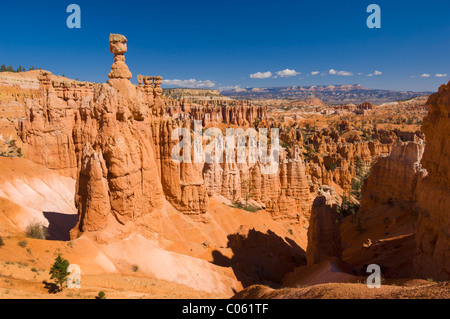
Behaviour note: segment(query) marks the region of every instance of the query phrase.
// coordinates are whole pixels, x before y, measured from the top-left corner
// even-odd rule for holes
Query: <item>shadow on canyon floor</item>
[[[48,231],[48,238],[46,239],[52,240],[70,241],[70,230],[74,228],[78,222],[78,214],[65,214],[54,212],[43,212],[44,217],[48,220],[49,224],[47,231]]]
[[[288,238],[284,239],[273,232],[269,230],[266,234],[252,229],[246,234],[229,234],[227,247],[232,249],[233,257],[231,258],[225,256],[219,251],[215,250],[212,254],[214,264],[223,267],[232,267],[236,277],[242,284],[244,288],[254,284],[263,284],[275,288],[281,287],[281,283],[284,276],[288,273],[293,271],[295,267],[301,266],[306,264],[306,258],[305,251],[301,248],[292,240]]]
[[[44,284],[44,289],[48,290],[48,293],[51,294],[55,294],[59,292],[60,290],[59,286],[57,284],[48,282],[46,281],[41,282]]]

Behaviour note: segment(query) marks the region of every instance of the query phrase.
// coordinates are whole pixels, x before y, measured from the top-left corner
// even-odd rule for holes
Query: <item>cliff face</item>
[[[211,123],[219,124],[221,123],[238,125],[239,126],[251,126],[255,124],[255,121],[262,122],[267,119],[267,112],[265,108],[266,107],[256,106],[247,101],[230,101],[214,100],[205,102],[203,101],[194,101],[198,104],[193,104],[187,101],[166,100],[166,112],[173,118],[196,120],[202,121],[202,124],[205,126]]]
[[[427,143],[422,161],[423,167],[428,171],[428,175],[424,179],[417,194],[419,210],[418,228],[416,238],[416,255],[414,265],[417,273],[424,277],[440,280],[450,280],[450,218],[449,214],[450,202],[450,89],[450,83],[440,87],[438,92],[430,96],[427,102],[428,114],[424,120],[422,129],[425,134]]]
[[[312,199],[305,171],[305,166],[299,154],[295,152],[287,158],[281,161],[277,176],[263,175],[261,191],[261,198],[266,204],[267,209],[275,219],[287,219],[293,222],[299,223],[303,226],[309,219]]]
[[[351,186],[352,180],[356,175],[354,167],[357,160],[361,163],[368,164],[372,163],[379,155],[388,155],[391,150],[393,141],[382,141],[382,137],[378,137],[371,141],[358,140],[350,142],[346,140],[334,129],[326,129],[309,139],[310,146],[309,147],[315,151],[309,156],[309,161],[306,166],[306,172],[312,183],[316,188],[322,185],[331,185],[335,183],[345,190],[349,190]]]
[[[73,129],[75,125],[76,119],[77,108],[84,109],[89,105],[93,91],[93,84],[88,83],[63,81],[55,79],[51,74],[45,73],[39,76],[39,93],[38,98],[34,99],[26,100],[26,120],[19,123],[19,130],[21,138],[28,145],[29,149],[28,158],[33,161],[52,169],[56,169],[69,176],[76,178],[77,172],[77,163],[79,159],[76,156],[76,147],[80,150],[82,146],[76,145],[75,140],[77,136],[73,134]]]
[[[390,156],[380,156],[373,165],[370,175],[364,183],[362,190],[361,212],[363,212],[378,206],[387,205],[397,205],[412,210],[417,200],[417,189],[426,172],[421,166],[420,161],[422,157],[424,149],[424,143],[418,143],[410,142],[408,143],[400,143],[393,145]]]
[[[168,118],[154,118],[150,125],[153,144],[153,148],[155,151],[155,157],[163,190],[166,197],[177,210],[189,214],[198,214],[205,213],[208,205],[208,198],[202,175],[202,164],[187,163],[183,162],[178,164],[174,162],[171,156],[172,148],[179,142],[176,140],[171,140],[172,132],[176,128],[180,127],[180,123]]]
[[[440,86],[438,92],[430,96],[427,102],[428,114],[424,120],[422,129],[426,139],[426,147],[420,142],[411,142],[394,145],[390,156],[379,158],[373,166],[370,176],[364,183],[362,193],[361,212],[384,205],[393,206],[418,215],[417,230],[415,235],[416,245],[414,264],[416,274],[424,278],[432,278],[438,280],[448,280],[450,276],[450,220],[449,215],[450,197],[450,84]]]
[[[306,225],[309,215],[312,199],[305,171],[305,166],[298,153],[294,152],[288,156],[281,155],[278,170],[274,173],[267,174],[262,163],[258,161],[256,164],[244,163],[240,163],[206,164],[203,171],[203,175],[206,187],[209,195],[217,194],[233,201],[241,201],[247,197],[253,201],[257,202],[269,212],[274,220],[286,220],[293,224],[297,224]]]
[[[340,232],[338,222],[337,224],[338,216],[336,211],[335,192],[331,187],[324,186],[315,199],[313,203],[312,208],[310,223],[308,230],[308,244],[306,252],[307,261],[308,265],[313,265],[334,257],[341,258],[342,252]]]

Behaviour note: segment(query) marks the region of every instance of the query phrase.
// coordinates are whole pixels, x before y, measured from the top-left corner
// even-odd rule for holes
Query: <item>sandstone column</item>
[[[334,201],[334,189],[328,186],[324,185],[320,191],[313,204],[308,232],[308,242],[306,254],[308,265],[316,264],[332,257],[336,257],[341,258],[342,252],[340,231],[339,226],[336,222],[338,217]]]
[[[111,71],[108,75],[109,78],[126,79],[131,79],[132,75],[128,67],[125,63],[125,57],[124,55],[127,51],[127,40],[125,36],[118,34],[110,34],[109,40],[110,46],[110,52],[114,54],[115,61],[111,67]]]

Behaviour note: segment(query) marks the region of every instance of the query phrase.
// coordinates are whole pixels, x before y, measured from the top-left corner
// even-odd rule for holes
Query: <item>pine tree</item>
[[[50,275],[51,273],[51,279],[55,280],[56,284],[59,284],[60,287],[60,291],[62,291],[64,287],[64,284],[67,278],[70,274],[71,273],[67,271],[68,266],[70,265],[69,261],[61,257],[60,253],[56,258],[54,263],[49,273]]]
[[[14,70],[11,65],[7,67],[7,71],[10,72],[14,72]]]
[[[243,191],[244,193],[244,197],[246,205],[245,208],[248,208],[248,200],[252,198],[253,198],[254,194],[253,191],[255,187],[249,184],[251,183],[246,179],[243,182],[244,187]]]
[[[6,67],[4,63],[2,66],[1,64],[0,71],[1,72],[5,72],[6,71]]]
[[[95,298],[98,299],[106,299],[106,293],[105,295],[104,291],[101,291],[97,294],[99,295]]]

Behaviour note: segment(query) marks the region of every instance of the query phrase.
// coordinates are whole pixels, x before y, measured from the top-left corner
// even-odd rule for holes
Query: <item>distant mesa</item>
[[[275,87],[235,89],[219,91],[223,95],[235,99],[305,99],[314,97],[319,99],[326,103],[333,104],[353,103],[358,104],[365,102],[376,104],[409,99],[420,96],[433,94],[430,92],[397,91],[374,89],[369,89],[357,84],[352,85],[304,86]]]

